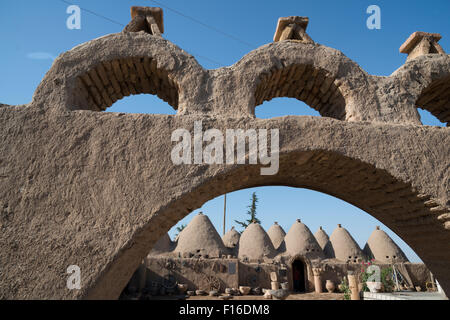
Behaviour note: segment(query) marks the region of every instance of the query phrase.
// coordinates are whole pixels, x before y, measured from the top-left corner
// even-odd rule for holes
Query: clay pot
[[[284,300],[289,296],[289,292],[286,290],[281,289],[277,290],[270,290],[270,294],[271,294],[273,299],[276,300]]]
[[[366,282],[367,287],[369,288],[370,292],[375,293],[380,292],[382,285],[382,283],[380,282]]]
[[[255,295],[261,295],[262,291],[261,293],[261,288],[257,287],[256,288],[252,288],[251,293]]]
[[[183,294],[187,291],[188,287],[187,284],[178,284],[177,287],[179,292]]]
[[[330,280],[326,280],[326,288],[329,293],[330,293],[334,292],[335,288],[335,286],[334,282]]]
[[[206,295],[206,292],[203,290],[196,290],[195,292],[197,296],[202,296]]]
[[[273,299],[272,298],[272,294],[271,296],[270,290],[267,290],[264,294],[263,298],[269,300]]]
[[[218,296],[218,291],[217,290],[213,290],[209,292],[209,296],[213,297],[214,296]]]
[[[245,286],[241,286],[240,285],[239,290],[242,295],[248,295],[250,293],[251,287]]]

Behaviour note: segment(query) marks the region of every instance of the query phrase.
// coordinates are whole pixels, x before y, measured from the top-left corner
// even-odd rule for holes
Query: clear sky
[[[399,53],[399,46],[415,31],[437,32],[442,34],[441,46],[448,52],[450,48],[450,18],[450,0],[421,1],[331,0],[312,1],[290,0],[267,1],[263,0],[229,0],[225,1],[207,0],[133,0],[39,0],[1,0],[0,5],[0,36],[3,45],[0,51],[0,65],[2,73],[0,80],[0,103],[15,105],[29,103],[35,89],[50,67],[55,57],[79,44],[110,33],[120,32],[130,20],[130,7],[134,5],[151,6],[160,6],[164,9],[165,37],[196,57],[201,65],[209,69],[232,65],[250,51],[272,41],[278,18],[291,15],[308,16],[310,20],[307,32],[315,42],[340,50],[369,73],[377,75],[389,75],[404,63],[406,56]],[[413,251],[393,233],[368,214],[341,200],[313,191],[283,187],[264,187],[235,192],[228,195],[228,229],[234,219],[243,219],[252,192],[256,191],[260,199],[258,215],[266,229],[276,220],[287,230],[297,218],[301,218],[314,233],[321,224],[330,235],[339,222],[350,231],[359,244],[363,246],[376,225],[381,225],[403,249],[412,261],[420,261]],[[166,103],[151,95],[140,95],[125,98],[115,103],[108,111],[117,112],[175,114],[174,110]],[[257,116],[263,118],[286,115],[319,115],[315,110],[294,99],[278,98],[259,106],[256,111]],[[222,229],[223,196],[206,203],[201,210],[209,216],[220,233]],[[65,12],[70,3],[78,5],[82,8],[80,30],[70,30],[65,26],[69,15]],[[374,4],[381,8],[381,30],[370,30],[366,27],[367,7]],[[443,125],[427,112],[419,110],[424,125]],[[191,219],[190,215],[179,223],[185,223]]]

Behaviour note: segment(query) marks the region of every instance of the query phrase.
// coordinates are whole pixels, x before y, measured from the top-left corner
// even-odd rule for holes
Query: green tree
[[[251,199],[251,205],[248,206],[249,209],[248,209],[246,214],[249,215],[249,219],[242,221],[235,220],[235,222],[241,226],[245,229],[246,228],[253,222],[258,223],[260,224],[261,222],[256,216],[256,211],[257,207],[258,199],[256,192],[253,192]]]
[[[176,238],[181,232],[181,230],[182,232],[184,228],[185,230],[186,225],[182,224],[181,226],[176,227],[177,233],[175,236],[175,240]]]

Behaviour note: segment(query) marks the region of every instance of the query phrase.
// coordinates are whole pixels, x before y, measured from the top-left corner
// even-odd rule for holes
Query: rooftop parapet
[[[413,59],[419,56],[430,54],[445,54],[445,52],[438,42],[442,37],[439,33],[429,33],[417,31],[410,35],[410,36],[402,45],[399,50],[401,54],[402,53],[408,54],[407,60]]]
[[[144,31],[153,35],[161,36],[162,33],[164,33],[163,10],[158,7],[151,7],[131,6],[131,22],[124,28],[123,32],[135,32]]]
[[[283,17],[279,18],[276,30],[274,37],[274,42],[277,42],[285,40],[297,40],[301,42],[308,43],[315,43],[309,36],[306,32],[307,27],[309,22],[309,17],[291,16],[289,17]]]

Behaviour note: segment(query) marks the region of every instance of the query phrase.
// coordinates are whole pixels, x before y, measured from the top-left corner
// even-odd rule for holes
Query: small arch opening
[[[147,94],[141,94],[137,95],[133,95],[128,97],[121,98],[123,99],[117,101],[109,108],[104,112],[121,113],[147,114],[145,113],[157,114],[174,115],[178,112],[173,108],[166,102],[162,100],[155,95]]]
[[[437,118],[440,122],[449,124],[450,120],[450,109],[449,105],[450,97],[450,76],[446,76],[435,80],[430,83],[421,93],[419,97],[416,102],[416,107],[425,110],[430,113],[418,111],[421,116],[423,124],[429,124],[423,121],[429,121],[430,116],[428,115],[430,114]],[[432,125],[436,125],[434,120]]]
[[[344,120],[346,115],[345,106],[345,100],[339,88],[342,83],[337,80],[325,70],[314,66],[302,64],[294,64],[280,69],[275,69],[268,73],[262,74],[259,79],[258,85],[255,91],[255,106],[258,106],[277,97],[285,97],[294,98],[303,102],[318,112],[321,116],[330,117],[335,119]]]
[[[436,126],[445,127],[445,123],[441,122],[438,118],[429,111],[424,109],[419,108],[418,111],[420,118],[420,120],[423,125],[430,126]]]
[[[310,107],[303,102],[292,98],[278,97],[280,98],[275,98],[270,101],[265,101],[262,105],[255,109],[255,115],[257,118],[266,119],[285,116],[291,115],[302,116],[315,116],[320,117],[321,115],[318,111]]]
[[[106,61],[104,61],[98,64],[85,73],[81,74],[76,78],[75,89],[74,104],[79,109],[85,109],[95,111],[104,111],[116,102],[124,97],[141,94],[150,94],[156,96],[170,105],[174,110],[178,110],[178,85],[171,75],[166,70],[158,68],[156,59],[145,57],[133,57]]]

